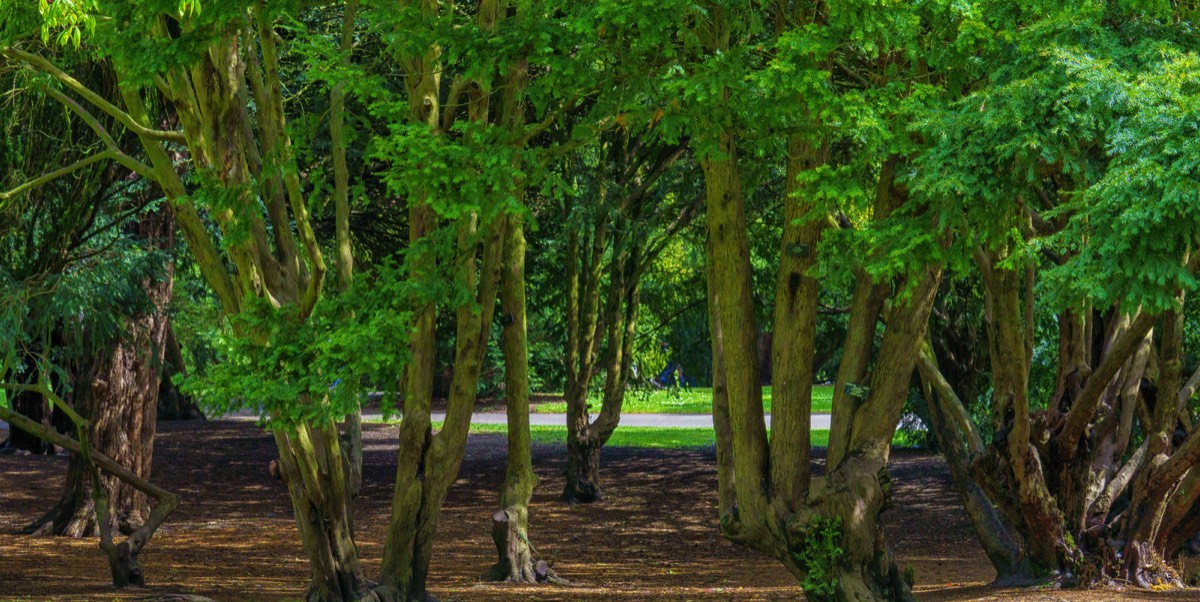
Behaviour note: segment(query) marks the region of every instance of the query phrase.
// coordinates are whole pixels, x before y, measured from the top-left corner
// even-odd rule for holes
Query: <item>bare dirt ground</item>
[[[607,499],[594,506],[567,506],[556,501],[562,486],[562,446],[535,446],[535,465],[542,480],[534,499],[532,542],[562,576],[574,581],[571,587],[519,587],[481,583],[478,578],[496,558],[489,528],[503,471],[505,445],[502,436],[472,436],[460,476],[443,510],[430,579],[432,592],[444,601],[765,601],[802,599],[797,583],[777,562],[724,541],[717,529],[714,456],[711,450],[610,449],[604,454]],[[109,584],[106,564],[94,541],[11,535],[46,510],[61,490],[66,458],[0,455],[0,600],[122,600],[163,593],[191,593],[228,601],[298,599],[305,589],[306,568],[283,485],[269,477],[266,466],[274,457],[273,440],[252,424],[224,422],[161,423],[155,458],[154,481],[180,494],[184,502],[141,554],[150,586],[145,590],[118,593]],[[915,568],[919,598],[930,601],[991,600],[1069,601],[1100,600],[1200,600],[1197,591],[1150,592],[1070,591],[989,588],[992,573],[958,504],[940,457],[899,450],[894,456],[895,507],[886,513],[887,534],[901,565]],[[377,576],[394,470],[395,428],[379,425],[367,426],[365,483],[357,514],[359,543],[369,577]]]

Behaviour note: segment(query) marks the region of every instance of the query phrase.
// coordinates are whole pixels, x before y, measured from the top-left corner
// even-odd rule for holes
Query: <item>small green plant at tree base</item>
[[[802,586],[807,598],[815,601],[834,600],[837,588],[836,567],[845,554],[845,550],[841,546],[841,519],[836,517],[828,518],[818,516],[812,520],[810,529],[799,549],[793,552],[793,558],[807,572]]]

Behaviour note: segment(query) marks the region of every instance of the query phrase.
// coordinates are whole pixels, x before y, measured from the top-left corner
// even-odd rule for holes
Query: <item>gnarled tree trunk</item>
[[[80,366],[75,374],[74,407],[90,424],[89,440],[96,449],[143,479],[149,480],[153,454],[160,377],[168,327],[168,310],[173,284],[172,268],[168,260],[161,278],[144,282],[141,286],[150,304],[144,313],[128,319],[122,338],[97,350],[89,365]],[[82,537],[95,535],[97,514],[91,491],[92,477],[80,455],[71,455],[64,494],[52,510],[27,528],[29,533]],[[109,474],[100,476],[113,528],[129,534],[144,523],[149,513],[146,497],[130,484]],[[166,249],[172,245],[174,226],[168,209],[144,216],[136,228],[136,236],[151,248]]]

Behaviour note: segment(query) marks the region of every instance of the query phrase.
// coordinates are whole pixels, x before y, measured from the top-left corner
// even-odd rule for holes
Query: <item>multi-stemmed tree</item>
[[[1184,385],[1184,303],[1196,284],[1194,193],[1188,176],[1194,103],[1180,85],[1195,75],[1195,57],[1176,21],[1190,17],[1183,8],[1133,5],[1076,7],[1032,6],[1017,12],[996,11],[976,24],[998,31],[1022,31],[1020,44],[987,46],[979,55],[996,67],[970,95],[935,114],[920,130],[937,143],[921,161],[919,186],[935,198],[983,284],[992,383],[990,441],[980,435],[956,393],[938,369],[938,360],[929,349],[922,353],[921,372],[931,391],[931,411],[955,476],[982,490],[1004,519],[974,521],[990,556],[1022,564],[1026,576],[1055,574],[1061,582],[1090,584],[1119,578],[1144,587],[1178,580],[1166,559],[1194,533],[1192,468],[1197,458],[1189,401],[1193,390]],[[1040,370],[1053,371],[1052,388],[1036,387]],[[1042,314],[1051,316],[1052,329],[1042,336],[1037,325]],[[1040,353],[1054,359],[1035,363]]]

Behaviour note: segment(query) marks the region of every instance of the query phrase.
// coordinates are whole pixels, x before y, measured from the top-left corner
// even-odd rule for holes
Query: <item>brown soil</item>
[[[534,446],[535,462],[541,482],[534,499],[531,541],[561,575],[575,584],[569,587],[519,587],[480,583],[479,578],[495,559],[489,524],[504,466],[504,438],[472,435],[461,474],[443,510],[431,576],[432,592],[444,601],[595,600],[747,601],[800,599],[802,595],[794,580],[777,562],[724,541],[717,530],[713,451],[610,449],[605,451],[606,500],[596,505],[570,507],[556,501],[562,486],[562,446]],[[128,593],[111,589],[105,563],[95,541],[11,535],[51,506],[62,485],[65,457],[0,456],[0,599],[115,600],[164,593],[192,593],[227,601],[296,599],[305,591],[306,568],[283,485],[269,477],[266,466],[274,456],[273,440],[252,424],[223,422],[161,423],[155,458],[155,481],[180,494],[184,502],[142,553],[150,588]],[[894,457],[895,507],[886,513],[887,533],[902,566],[914,567],[921,600],[989,600],[1076,601],[1103,599],[1200,600],[1191,590],[1160,593],[992,589],[986,585],[993,575],[961,511],[940,458],[925,453],[898,451]],[[394,427],[367,426],[365,483],[358,509],[358,539],[369,576],[377,575],[394,471]]]

